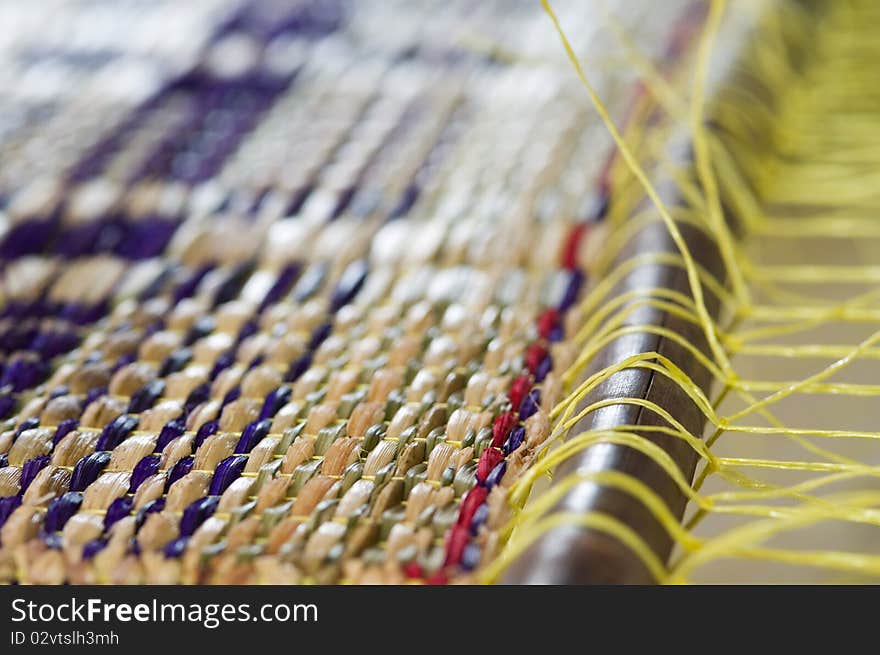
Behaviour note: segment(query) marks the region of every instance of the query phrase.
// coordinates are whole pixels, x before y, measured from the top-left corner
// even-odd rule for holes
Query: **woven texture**
[[[37,48],[24,37],[3,44],[4,74],[21,82],[3,101],[10,117],[0,140],[0,193],[4,200],[0,405],[0,579],[34,583],[468,582],[500,549],[498,529],[507,517],[506,489],[527,469],[551,433],[549,414],[563,393],[559,373],[575,361],[571,310],[588,286],[607,201],[608,137],[588,112],[548,22],[534,3],[319,3],[96,3],[59,5]],[[610,102],[621,111],[632,96],[632,75],[624,70],[606,84]],[[643,24],[641,43],[657,55],[670,26]],[[568,14],[594,32],[590,48],[600,53],[607,38],[575,2]],[[38,13],[5,8],[26,35],[37,31]]]

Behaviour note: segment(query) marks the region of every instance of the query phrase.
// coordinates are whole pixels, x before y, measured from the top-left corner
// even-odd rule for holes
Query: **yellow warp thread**
[[[641,74],[652,104],[638,113],[640,119],[659,111],[665,115],[653,133],[642,123],[621,134],[588,78],[549,1],[541,2],[592,105],[622,155],[613,174],[612,232],[606,241],[598,267],[602,274],[576,309],[582,319],[572,340],[579,352],[562,377],[567,394],[552,411],[553,435],[532,466],[506,492],[512,515],[498,528],[502,547],[479,573],[486,582],[498,579],[510,563],[545,532],[567,525],[609,533],[633,552],[660,583],[688,583],[721,558],[849,574],[880,581],[880,553],[856,552],[846,542],[817,550],[790,538],[808,527],[834,521],[880,528],[880,465],[835,451],[839,444],[878,442],[880,432],[847,425],[846,415],[837,426],[788,425],[774,411],[796,397],[808,395],[851,402],[880,396],[880,384],[845,380],[854,365],[880,360],[879,266],[850,262],[773,261],[759,255],[763,241],[797,254],[818,239],[880,240],[876,216],[880,206],[880,96],[872,80],[880,49],[874,35],[880,23],[880,6],[868,0],[829,4],[818,32],[814,15],[796,0],[768,0],[746,3],[706,0],[709,11],[696,47],[691,88],[677,86],[648,59],[607,8],[602,12],[632,68]],[[537,495],[532,486],[570,456],[600,443],[615,443],[643,453],[661,467],[690,502],[691,512],[682,525],[658,495],[644,483],[617,471],[575,471]],[[553,507],[574,486],[588,482],[621,491],[642,502],[678,546],[670,564],[662,563],[640,535],[613,517],[594,512],[583,515],[555,512]],[[707,418],[706,438],[690,433],[663,408],[643,398],[621,398],[579,407],[590,392],[614,374],[639,367],[664,376],[682,389]],[[706,82],[714,45],[727,20],[742,10],[758,15],[748,58],[738,65],[774,95],[772,108],[752,84],[732,85],[709,100]],[[656,352],[641,353],[588,373],[596,354],[617,338],[646,332],[677,343],[711,374],[718,391],[712,401],[674,362]],[[686,272],[691,295],[664,288],[641,288],[614,296],[615,287],[630,273],[651,263],[673,266]],[[634,405],[663,419],[664,426],[628,426],[569,434],[594,412],[611,405]],[[617,257],[632,235],[653,222],[661,222],[677,247],[677,253],[641,253],[619,263]],[[681,232],[682,225],[697,227],[717,243],[727,279],[721,282],[698,265]],[[739,358],[804,362],[814,370],[800,379],[755,379],[738,371]],[[705,354],[664,326],[634,323],[631,317],[649,307],[700,327],[710,348]],[[688,125],[695,156],[691,172],[667,160],[662,149],[674,123]],[[685,441],[701,461],[693,484],[650,435],[661,433]],[[736,455],[744,440],[786,440],[810,456],[804,459]],[[847,343],[804,342],[814,331],[836,325],[876,327]],[[689,206],[667,208],[656,189],[659,177],[673,182]],[[734,235],[722,209],[724,202],[736,209],[741,234]],[[717,297],[722,309],[717,319],[706,309],[705,292]],[[735,520],[706,534],[699,533],[708,518]],[[827,299],[811,289],[818,283],[844,290]],[[808,65],[792,65],[796,49],[807,50]],[[647,196],[652,206],[639,209],[639,199]],[[707,115],[723,130],[707,128]],[[710,481],[723,490],[703,492]]]

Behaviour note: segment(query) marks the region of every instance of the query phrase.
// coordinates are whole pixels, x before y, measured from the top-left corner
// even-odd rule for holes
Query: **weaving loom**
[[[685,582],[866,581],[880,578],[875,484],[877,322],[875,197],[872,176],[880,109],[871,84],[880,8],[871,2],[673,0],[656,5],[635,0],[446,2],[361,1],[147,2],[57,2],[48,24],[46,7],[0,6],[0,22],[13,26],[0,42],[0,198],[3,207],[0,336],[0,580],[7,583],[212,584],[681,583]]]

